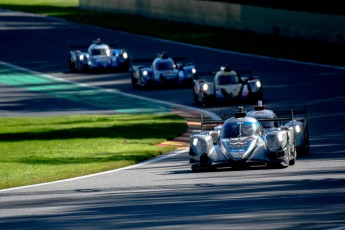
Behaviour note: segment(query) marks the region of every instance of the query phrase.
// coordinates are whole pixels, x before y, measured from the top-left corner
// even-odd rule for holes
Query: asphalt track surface
[[[1,64],[0,101],[0,116],[37,115],[101,112],[119,112],[112,106],[104,107],[86,103],[84,98],[76,100],[60,96],[52,89],[48,91],[32,90],[32,83],[37,88],[37,83],[27,82],[24,86],[15,85],[10,76],[3,77],[8,63],[60,79],[106,90],[131,94],[194,107],[191,89],[177,89],[144,91],[131,89],[129,73],[69,74],[67,63],[69,41],[87,44],[98,36],[107,41],[117,40],[119,44],[127,49],[131,55],[138,58],[153,57],[159,52],[164,51],[174,56],[183,54],[196,65],[199,71],[216,70],[222,63],[235,67],[249,64],[261,78],[265,88],[264,103],[271,108],[288,109],[307,104],[311,139],[311,155],[298,158],[296,165],[283,169],[256,168],[245,170],[221,169],[215,172],[191,173],[187,154],[183,151],[127,168],[70,180],[0,191],[0,229],[7,229],[142,229],[345,229],[345,173],[345,145],[344,141],[345,121],[345,68],[323,66],[240,54],[176,43],[52,19],[23,13],[0,11],[0,61],[5,62]],[[98,95],[105,104],[110,104],[107,94]],[[205,108],[219,115],[220,107]],[[248,109],[253,105],[245,105]],[[128,99],[127,104],[133,101]]]

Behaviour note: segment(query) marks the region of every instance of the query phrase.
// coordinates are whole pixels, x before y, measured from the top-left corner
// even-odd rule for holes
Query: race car
[[[254,107],[254,110],[247,112],[247,116],[253,117],[259,120],[275,118],[280,117],[280,121],[263,121],[261,122],[266,133],[270,130],[282,126],[294,127],[295,139],[295,143],[297,151],[298,156],[306,155],[309,154],[310,141],[309,140],[309,132],[306,111],[306,106],[302,109],[298,109],[292,110],[293,118],[290,117],[284,118],[282,116],[290,115],[292,113],[289,111],[278,111],[274,112],[266,108],[262,103],[262,101],[258,101],[258,105]]]
[[[237,112],[231,117],[224,121],[202,122],[201,126],[201,130],[194,131],[190,137],[189,161],[191,165],[191,170],[194,172],[222,167],[231,167],[235,168],[247,166],[260,165],[283,168],[294,165],[296,161],[295,134],[292,127],[284,126],[273,128],[268,131],[264,132],[261,122],[254,118],[248,116],[241,106]],[[214,125],[214,129],[208,130],[204,129],[205,126]],[[279,121],[279,118],[272,119],[272,121]]]
[[[70,45],[69,60],[69,67],[71,72],[86,71],[108,70],[113,71],[129,71],[129,57],[127,51],[124,49],[112,49],[109,45],[104,43],[99,38],[92,42],[92,43],[86,50],[82,51],[78,49],[83,47]]]
[[[191,86],[193,81],[194,75],[196,72],[196,67],[192,64],[178,63],[174,61],[184,61],[184,57],[177,57],[173,58],[169,56],[165,53],[160,54],[152,61],[152,59],[142,59],[132,60],[135,62],[146,62],[150,61],[152,66],[136,65],[131,66],[131,80],[133,88],[137,88],[146,89],[152,87],[166,87],[187,86]]]
[[[250,102],[260,100],[263,98],[263,87],[261,82],[258,76],[253,75],[251,70],[236,71],[232,69],[227,66],[221,66],[220,70],[215,73],[210,72],[206,73],[201,73],[196,76],[193,81],[193,92],[194,100],[195,104],[205,106],[221,103],[226,104],[231,103],[246,102]]]

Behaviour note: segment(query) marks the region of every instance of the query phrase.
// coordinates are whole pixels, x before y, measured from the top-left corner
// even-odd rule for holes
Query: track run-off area
[[[220,169],[214,172],[192,173],[188,161],[187,150],[179,151],[127,168],[61,181],[0,191],[0,229],[96,229],[298,229],[345,229],[345,144],[344,140],[345,120],[345,68],[336,67],[254,56],[172,42],[68,22],[36,15],[10,11],[0,11],[0,48],[0,116],[61,115],[75,113],[135,113],[139,110],[149,112],[170,111],[170,103],[177,104],[193,109],[219,115],[222,108],[218,107],[199,108],[193,104],[192,89],[134,90],[131,86],[129,73],[110,73],[94,74],[69,72],[67,62],[69,40],[86,44],[98,37],[108,41],[117,40],[132,56],[140,58],[154,57],[157,53],[164,51],[174,56],[182,53],[197,66],[199,71],[217,70],[220,65],[227,64],[235,67],[249,64],[262,80],[264,87],[264,103],[269,108],[289,109],[306,104],[310,130],[311,150],[308,156],[298,158],[296,165],[283,169],[256,168],[239,170],[229,169]],[[248,110],[254,105],[244,105]],[[238,106],[228,106],[232,109]]]

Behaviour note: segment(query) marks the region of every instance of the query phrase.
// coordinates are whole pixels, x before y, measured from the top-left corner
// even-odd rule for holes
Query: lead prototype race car
[[[193,90],[194,102],[198,105],[207,106],[222,103],[222,104],[250,102],[255,101],[262,100],[263,96],[263,87],[259,77],[252,73],[251,69],[247,69],[239,71],[235,71],[227,66],[221,66],[219,71],[215,73],[211,72],[205,73],[201,73],[196,76],[193,81]]]
[[[265,132],[269,132],[271,129],[275,129],[281,126],[293,127],[295,136],[295,143],[298,157],[309,154],[310,145],[309,136],[309,131],[307,117],[306,106],[301,109],[294,109],[291,111],[286,111],[282,110],[273,112],[275,111],[266,108],[262,103],[262,101],[258,101],[258,105],[254,107],[254,110],[248,111],[247,116],[253,117],[259,120],[270,119],[276,119],[279,115],[279,121],[265,121],[261,122],[263,126]],[[293,112],[293,120],[291,117],[287,117],[283,118],[283,116],[291,115]]]
[[[112,48],[107,44],[103,42],[98,38],[97,40],[93,41],[91,45],[86,49],[86,47],[74,45],[70,45],[69,60],[69,67],[71,72],[92,71],[129,71],[129,57],[127,51],[124,49],[116,49]],[[82,50],[79,48],[85,48],[86,50]]]
[[[196,67],[192,64],[184,64],[185,58],[183,57],[170,57],[165,53],[161,53],[163,54],[158,54],[156,58],[152,61],[152,59],[138,59],[132,61],[139,63],[151,62],[151,66],[139,65],[133,65],[131,68],[131,80],[133,88],[137,89],[138,88],[144,89],[156,87],[166,87],[187,86],[191,86],[193,81],[194,76],[196,72]],[[176,62],[178,61],[184,61],[182,62]]]
[[[207,122],[201,124],[201,130],[194,131],[190,138],[190,146],[189,155],[192,172],[196,172],[208,169],[214,169],[218,167],[233,167],[235,168],[247,166],[262,165],[272,167],[284,168],[295,164],[296,160],[296,154],[295,139],[293,127],[282,126],[272,129],[268,132],[264,132],[261,122],[255,118],[247,116],[246,112],[243,111],[243,107],[240,107],[239,111],[234,114],[234,116],[224,121]],[[213,130],[204,130],[205,125],[214,125]],[[270,119],[270,121],[280,121],[277,117],[276,119]]]

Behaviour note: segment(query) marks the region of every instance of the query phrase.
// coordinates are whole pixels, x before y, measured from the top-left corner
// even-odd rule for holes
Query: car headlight
[[[195,68],[192,68],[192,73],[195,74],[197,72]]]
[[[142,72],[143,76],[147,76],[148,75],[148,71],[145,70]]]
[[[256,85],[259,89],[261,86],[261,82],[260,81],[256,81]]]
[[[84,59],[84,55],[82,53],[79,57],[79,58],[82,62]]]
[[[300,133],[301,132],[301,128],[300,125],[296,125],[295,128],[296,133]]]
[[[283,141],[283,135],[284,134],[280,133],[276,136],[278,137],[278,141],[281,142]]]
[[[194,138],[193,141],[193,146],[197,146],[198,144],[198,138]]]
[[[206,91],[209,89],[209,85],[207,84],[203,84],[202,88],[205,92]]]
[[[195,153],[197,153],[199,155],[203,153],[204,151],[204,144],[203,144],[204,142],[198,138],[194,137],[196,138],[193,138],[192,143],[194,150],[195,148]]]
[[[122,55],[124,59],[127,59],[128,57],[127,51],[126,53],[125,51]]]

